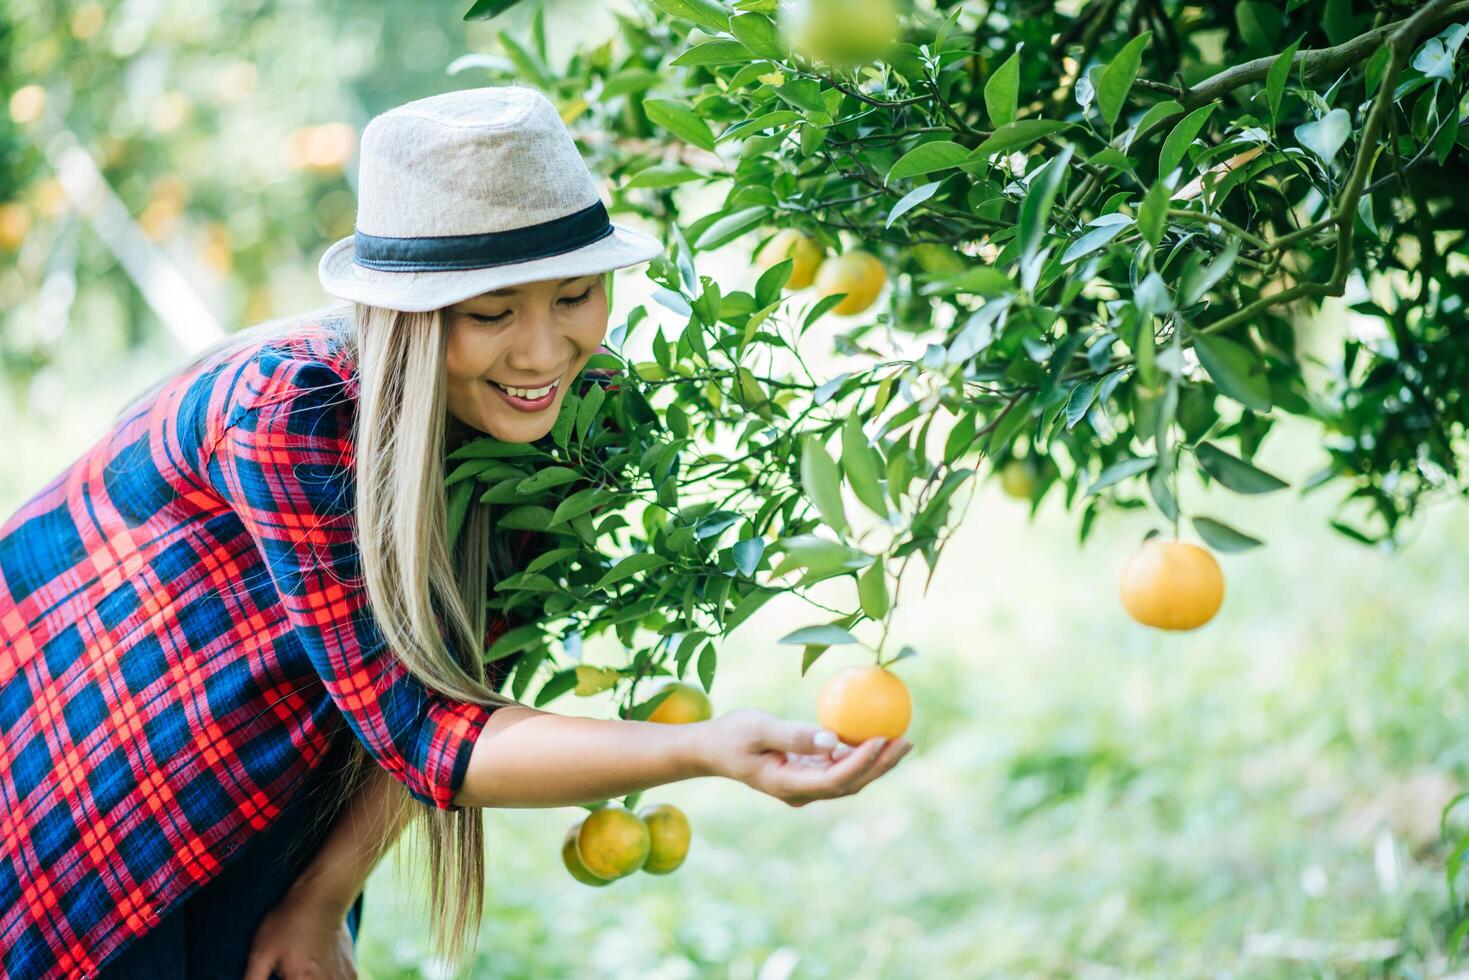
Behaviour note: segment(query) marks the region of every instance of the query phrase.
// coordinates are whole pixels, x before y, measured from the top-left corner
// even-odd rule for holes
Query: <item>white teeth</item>
[[[550,384],[539,388],[533,389],[518,388],[502,385],[497,382],[491,382],[512,395],[532,400],[543,397],[557,387],[560,379]]]

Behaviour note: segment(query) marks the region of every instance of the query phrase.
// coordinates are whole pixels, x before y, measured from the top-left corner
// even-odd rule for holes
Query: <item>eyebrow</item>
[[[506,287],[508,288],[490,291],[483,295],[500,296],[510,296],[519,292],[519,287]],[[592,274],[585,274],[580,276],[574,276],[563,279],[556,285],[560,286],[587,277]]]

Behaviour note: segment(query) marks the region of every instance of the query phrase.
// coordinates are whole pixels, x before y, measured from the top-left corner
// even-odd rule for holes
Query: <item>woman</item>
[[[910,746],[875,740],[844,753],[829,732],[746,709],[687,726],[560,716],[506,698],[481,660],[492,534],[479,507],[450,542],[443,483],[445,452],[470,435],[529,442],[546,436],[570,385],[605,336],[608,274],[659,255],[656,240],[609,222],[592,178],[551,102],[528,87],[465,90],[408,103],[374,119],[362,134],[356,233],[327,250],[319,271],[327,292],[354,305],[242,332],[137,400],[102,439],[0,529],[0,975],[31,976],[242,976],[348,975],[363,880],[410,810],[423,821],[432,916],[442,945],[457,959],[477,926],[483,886],[482,808],[576,805],[705,774],[730,777],[792,804],[850,794],[892,767]]]

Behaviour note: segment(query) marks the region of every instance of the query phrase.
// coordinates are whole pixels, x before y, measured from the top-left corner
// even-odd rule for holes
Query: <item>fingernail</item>
[[[876,751],[881,751],[887,744],[889,740],[885,737],[876,737]]]
[[[829,750],[836,747],[839,740],[835,733],[827,730],[822,730],[815,735],[813,741],[817,748]]]

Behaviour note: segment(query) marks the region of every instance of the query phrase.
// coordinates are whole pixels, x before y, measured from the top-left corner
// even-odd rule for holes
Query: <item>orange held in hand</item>
[[[591,812],[583,821],[576,837],[576,852],[586,870],[600,878],[611,880],[623,877],[640,869],[649,857],[652,841],[648,826],[635,814],[621,806],[609,805]]]
[[[655,694],[666,690],[671,691],[648,717],[648,721],[672,724],[691,723],[710,719],[713,713],[712,704],[707,694],[695,686],[681,682],[672,682],[659,689]]]
[[[911,717],[911,699],[905,685],[897,676],[885,668],[874,665],[858,665],[844,668],[832,675],[821,691],[818,704],[818,718],[822,726],[836,734],[843,741],[851,745],[857,745],[873,737],[898,738],[906,731]]]
[[[1120,585],[1121,597],[1128,614],[1139,623],[1161,629],[1178,631],[1194,629],[1207,623],[1221,607],[1224,595],[1224,579],[1217,561],[1208,550],[1193,544],[1154,538],[1146,542],[1127,562],[1122,572]]]

